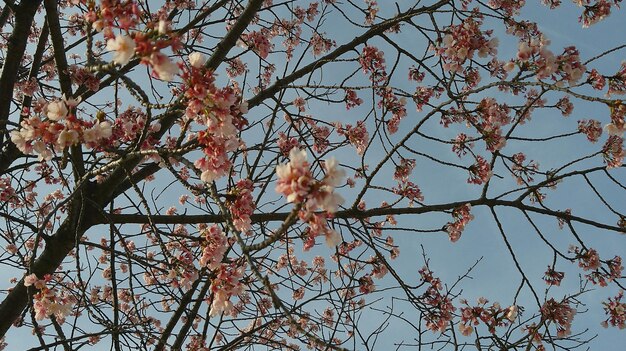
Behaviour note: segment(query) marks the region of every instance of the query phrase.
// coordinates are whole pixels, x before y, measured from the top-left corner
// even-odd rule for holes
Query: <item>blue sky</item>
[[[474,279],[465,279],[456,292],[462,291],[462,296],[472,302],[481,295],[504,306],[511,305],[521,279],[487,208],[474,208],[475,220],[470,223],[458,243],[450,243],[444,233],[392,232],[402,254],[394,263],[396,270],[411,283],[417,283],[417,270],[423,266],[421,255],[423,245],[430,261],[430,268],[445,282],[452,283],[478,260],[482,259],[470,276]],[[617,10],[607,19],[587,29],[582,29],[577,20],[581,9],[566,1],[558,10],[552,11],[533,0],[524,9],[522,16],[537,21],[540,29],[552,40],[553,51],[558,54],[563,46],[575,45],[579,47],[584,60],[602,51],[624,43],[626,23],[623,11]],[[535,289],[543,296],[546,287],[542,280],[545,269],[552,261],[551,253],[517,210],[496,208],[517,257]],[[422,188],[426,204],[477,198],[480,187],[466,183],[467,174],[463,172],[448,172],[446,168],[423,158],[417,158],[417,166],[411,178]],[[590,286],[593,290],[581,296],[580,300],[590,312],[576,316],[573,330],[590,329],[588,336],[599,335],[590,345],[591,350],[611,350],[626,342],[626,335],[614,328],[604,329],[598,325],[604,319],[599,302],[617,293],[615,288],[596,288]],[[573,115],[566,119],[553,110],[537,111],[531,123],[519,129],[518,135],[551,135],[558,131],[576,131],[576,120],[594,118],[608,124],[608,111],[604,106],[577,102]],[[558,166],[576,155],[599,148],[604,139],[594,146],[580,135],[565,140],[536,144],[513,143],[505,149],[509,154],[523,150],[545,167]],[[616,222],[594,197],[581,178],[570,181],[549,192],[547,204],[554,209],[574,208],[574,213],[583,213],[610,223]],[[575,225],[589,246],[597,249],[603,259],[618,255],[626,256],[625,236],[581,225]],[[369,112],[368,104],[348,112],[343,107],[312,103],[307,108],[323,120],[353,123]],[[565,250],[574,240],[566,230],[559,230],[555,218],[532,217],[554,244]],[[451,218],[445,214],[397,217],[399,227],[439,228]],[[578,288],[578,266],[561,262],[556,267],[567,274],[561,287],[550,289],[547,295],[558,299]],[[410,341],[415,336],[412,330],[396,320],[381,337],[376,349],[387,349],[400,340]],[[470,159],[459,160],[448,147],[417,139],[411,145],[418,149],[446,160],[467,165]],[[593,174],[591,179],[621,213],[625,213],[624,191]],[[466,127],[454,126],[449,129],[441,128],[438,117],[434,117],[423,128],[430,135],[449,140]],[[597,61],[594,66],[606,74],[614,73],[626,55],[625,49]],[[330,65],[314,76],[322,81],[330,81],[346,74],[345,67],[357,69],[353,63]],[[338,29],[335,23],[329,21],[322,27],[340,45],[357,35],[360,31]],[[419,53],[424,50],[426,44],[421,41],[416,42],[410,33],[394,36],[402,46]],[[400,133],[391,140],[398,140],[414,121],[422,118],[429,110],[419,113],[408,103],[409,115],[402,121]],[[516,41],[502,35],[499,49],[500,59],[516,56]],[[163,195],[163,206],[174,205],[181,192],[180,188],[172,188]],[[524,289],[515,303],[529,306],[529,311],[537,310],[528,289]],[[386,155],[381,148],[373,148],[367,155],[366,161],[372,166]],[[20,336],[31,339],[29,330],[18,329],[8,333],[9,349]],[[388,186],[394,169],[388,168],[374,179],[378,184]],[[515,181],[505,173],[503,180],[494,180],[493,189],[510,188]],[[364,314],[363,329],[374,328],[381,315]],[[414,84],[402,81],[406,76],[401,69],[393,83],[412,91]],[[376,306],[382,308],[392,303],[390,292],[374,295],[382,298]],[[369,207],[375,206],[381,201],[378,193],[372,193],[364,197]],[[382,16],[395,14],[394,6],[380,0]],[[313,249],[311,253],[330,257],[331,252],[323,245]],[[341,162],[352,163],[355,155],[334,153]],[[341,193],[349,205],[356,194],[343,187]],[[624,169],[616,169],[610,174],[626,182]],[[263,107],[251,112],[249,120],[262,116]],[[1,271],[0,275],[5,281],[17,273]],[[251,142],[260,135],[253,131],[244,136]],[[361,75],[353,83],[367,84],[367,79]],[[379,38],[370,43],[389,49]],[[281,72],[283,61],[276,59],[277,72]],[[588,164],[601,165],[602,159],[597,157]],[[393,62],[393,52],[388,50],[387,63]],[[388,283],[388,279],[376,283],[381,289]],[[414,2],[399,1],[401,9]],[[166,184],[160,180],[154,183],[158,189]],[[296,96],[287,95],[283,100],[288,102]],[[493,96],[510,99],[490,90]],[[96,350],[109,349],[101,343]],[[549,94],[550,101],[561,95]],[[484,156],[482,144],[476,147]],[[249,99],[253,94],[246,90],[245,95]],[[225,80],[226,75],[221,71],[220,79]],[[249,64],[253,74],[256,65]],[[275,42],[277,49],[282,44]],[[347,57],[357,57],[352,53]]]

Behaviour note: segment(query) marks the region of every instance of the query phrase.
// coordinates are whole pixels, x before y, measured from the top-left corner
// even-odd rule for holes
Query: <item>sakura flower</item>
[[[35,274],[31,274],[25,277],[24,278],[24,286],[28,287],[29,286],[34,285],[38,280],[37,276]]]
[[[533,48],[530,46],[525,42],[521,42],[520,44],[519,42],[518,49],[517,58],[522,61],[528,61],[529,59],[533,53]]]
[[[276,167],[276,172],[279,179],[276,191],[282,193],[287,196],[287,202],[298,202],[302,201],[309,191],[313,180],[308,166],[306,151],[293,148],[290,152],[290,162]]]
[[[342,240],[341,235],[339,235],[339,233],[332,229],[331,229],[326,233],[325,238],[326,245],[330,248],[333,248],[341,244]]]
[[[623,136],[624,132],[626,129],[626,124],[622,124],[622,126],[621,127],[617,125],[614,123],[610,123],[605,125],[604,130],[611,136],[616,136],[620,137]]]
[[[317,204],[321,209],[329,213],[333,213],[337,212],[339,205],[343,204],[344,200],[342,196],[338,194],[333,192],[328,186],[323,186],[320,190],[321,198]]]
[[[172,62],[170,58],[165,55],[161,53],[155,52],[150,56],[150,62],[155,72],[159,79],[166,81],[171,81],[178,72],[178,66]]]
[[[58,136],[56,143],[56,148],[60,150],[62,150],[67,147],[70,146],[77,144],[79,141],[79,136],[77,131],[73,130],[68,130],[66,129],[61,132]]]
[[[200,68],[206,63],[207,59],[207,57],[203,54],[199,52],[192,52],[188,57],[190,63],[192,67],[196,68]]]
[[[160,20],[158,26],[158,30],[159,34],[167,34],[170,28],[170,21]]]
[[[67,116],[68,112],[68,109],[64,101],[59,100],[48,103],[46,107],[46,115],[50,120],[54,121],[58,121]]]
[[[462,323],[460,323],[459,326],[459,330],[463,336],[469,336],[471,335],[473,331],[473,327],[470,325],[466,325]]]
[[[115,52],[113,60],[116,64],[124,65],[128,63],[134,54],[136,45],[133,39],[128,36],[124,35],[119,35],[114,39],[109,39],[107,42],[107,49]]]
[[[512,71],[515,69],[515,62],[511,61],[509,61],[503,65],[503,69],[507,72],[511,72]]]
[[[92,128],[86,129],[83,133],[83,138],[86,143],[93,143],[103,139],[107,139],[111,137],[112,133],[112,127],[110,122],[105,121],[95,124]]]
[[[333,157],[325,161],[324,166],[326,172],[326,176],[324,180],[325,184],[334,187],[340,186],[345,176],[345,171],[342,169],[338,169],[338,164],[337,160]]]
[[[68,108],[73,108],[77,106],[80,103],[82,99],[81,97],[75,98],[71,97],[68,99],[64,94],[62,98],[63,101]]]
[[[507,319],[512,322],[517,318],[518,312],[518,307],[514,305],[513,305],[508,308],[508,310],[506,316]]]

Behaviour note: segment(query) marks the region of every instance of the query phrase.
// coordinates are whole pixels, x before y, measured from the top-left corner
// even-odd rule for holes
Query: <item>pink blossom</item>
[[[201,234],[203,236],[203,240],[201,244],[203,247],[202,256],[199,262],[201,266],[214,270],[220,267],[222,261],[225,253],[228,248],[228,241],[226,237],[218,226],[213,225],[202,231]]]
[[[621,289],[615,297],[609,298],[607,302],[603,302],[605,312],[608,316],[607,320],[601,323],[604,327],[608,327],[610,325],[622,329],[626,329],[626,303],[622,302],[623,294],[625,293]]]
[[[554,322],[557,328],[557,333],[558,337],[565,337],[571,334],[571,327],[576,310],[570,306],[568,301],[564,300],[559,303],[552,298],[545,302],[541,309],[541,313],[543,318],[548,321]]]
[[[51,102],[47,104],[46,109],[46,115],[50,120],[54,121],[58,121],[66,117],[68,113],[68,109],[64,101],[60,100],[56,100]]]
[[[278,177],[278,184],[276,188],[276,191],[286,196],[288,202],[293,202],[297,203],[302,201],[310,191],[313,181],[313,179],[309,169],[309,165],[306,160],[307,156],[305,151],[295,148],[290,151],[289,159],[289,163],[280,165],[276,167],[276,173]]]
[[[178,73],[179,69],[178,65],[172,62],[170,58],[163,54],[159,52],[154,52],[150,58],[150,62],[158,78],[167,81],[171,81],[176,74]]]
[[[480,156],[476,156],[476,163],[469,167],[470,176],[467,181],[468,183],[477,184],[479,185],[489,181],[493,173],[492,174],[491,168],[489,164],[484,158]]]
[[[586,135],[588,140],[592,142],[597,142],[602,133],[602,128],[600,122],[596,120],[579,120],[578,123],[578,131]]]
[[[465,227],[470,221],[474,219],[474,216],[470,213],[471,209],[471,204],[467,204],[462,206],[458,207],[453,210],[452,214],[454,221],[452,222],[448,222],[444,227],[449,236],[451,242],[455,242],[459,240],[463,231]]]

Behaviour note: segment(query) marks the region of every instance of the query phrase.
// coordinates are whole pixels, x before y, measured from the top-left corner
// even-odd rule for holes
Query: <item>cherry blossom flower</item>
[[[356,149],[358,155],[362,155],[364,153],[369,142],[369,134],[365,125],[365,121],[358,121],[355,127],[349,124],[343,127],[339,124],[337,130],[338,134],[345,136],[348,140]]]
[[[226,237],[218,226],[214,225],[200,232],[203,237],[202,245],[203,247],[202,256],[199,262],[201,266],[214,270],[220,267],[222,261],[225,253],[228,248],[228,241]]]
[[[235,189],[230,193],[236,197],[234,201],[228,201],[227,204],[230,212],[233,218],[233,224],[236,229],[244,233],[250,230],[251,226],[251,221],[250,217],[254,211],[256,207],[252,193],[254,186],[251,180],[247,179],[238,180]]]
[[[110,122],[106,121],[94,124],[91,128],[83,130],[83,140],[87,143],[94,143],[102,139],[107,139],[111,137],[113,132],[112,126]]]
[[[565,300],[558,302],[552,298],[545,302],[541,308],[541,313],[544,319],[548,321],[554,322],[557,328],[557,333],[558,337],[565,337],[571,334],[571,328],[574,317],[576,313],[576,310],[570,306],[568,301]]]
[[[312,185],[313,179],[308,166],[306,151],[295,148],[290,151],[289,159],[289,163],[276,166],[276,173],[279,179],[276,191],[286,196],[288,202],[301,202],[309,192]]]
[[[597,142],[602,133],[602,128],[600,122],[596,120],[579,120],[578,123],[578,128],[579,132],[585,134],[590,142]]]
[[[165,55],[159,52],[154,52],[150,58],[150,62],[158,78],[167,81],[171,81],[178,72],[179,68],[177,64],[173,63],[171,59]]]
[[[50,120],[54,121],[58,121],[66,117],[69,111],[65,102],[61,100],[57,100],[51,102],[47,104],[46,109],[46,115]]]
[[[214,316],[224,313],[228,313],[232,310],[233,306],[232,302],[230,301],[232,296],[237,295],[242,292],[243,286],[240,280],[243,276],[245,266],[240,266],[234,263],[229,264],[221,264],[218,269],[216,275],[211,282],[210,290],[212,297],[211,307],[209,315]]]
[[[548,266],[548,268],[545,273],[544,276],[544,281],[549,285],[560,286],[560,284],[565,275],[564,272],[560,272],[556,271],[553,267]]]
[[[119,35],[112,39],[107,40],[107,49],[115,52],[114,55],[113,62],[114,62],[120,65],[124,65],[128,63],[134,54],[136,45],[134,40],[128,36],[124,35]]]
[[[602,324],[605,328],[610,325],[614,327],[618,327],[620,329],[626,329],[626,303],[621,301],[625,292],[621,289],[618,294],[614,297],[610,297],[607,302],[603,302],[605,312],[608,316],[607,320],[603,321]]]
[[[492,174],[491,168],[488,162],[484,158],[480,156],[476,156],[476,163],[469,167],[470,176],[467,181],[468,183],[481,185],[486,182],[491,178]]]
[[[200,68],[206,63],[207,59],[206,55],[203,54],[199,52],[194,52],[190,54],[188,58],[189,58],[190,65],[194,68]]]
[[[449,236],[451,242],[457,242],[461,236],[462,232],[467,224],[475,217],[470,213],[471,209],[471,204],[467,204],[454,209],[452,213],[454,220],[453,222],[448,222],[444,227]]]

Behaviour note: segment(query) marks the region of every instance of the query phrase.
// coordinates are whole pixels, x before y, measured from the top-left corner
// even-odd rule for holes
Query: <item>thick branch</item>
[[[6,132],[6,124],[10,114],[13,91],[26,47],[32,23],[36,12],[42,0],[22,1],[15,14],[15,24],[13,32],[9,38],[4,62],[0,76],[0,145],[4,145],[4,139]],[[0,170],[8,168],[8,165],[0,164]]]

